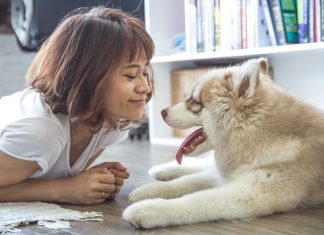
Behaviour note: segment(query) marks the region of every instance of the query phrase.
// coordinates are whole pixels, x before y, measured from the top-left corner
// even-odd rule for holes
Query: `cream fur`
[[[160,180],[170,180],[155,182],[139,187],[131,193],[129,198],[131,202],[137,202],[125,209],[123,218],[136,227],[149,228],[189,224],[221,220],[229,220],[269,215],[278,212],[285,212],[298,208],[316,206],[324,202],[324,113],[285,92],[273,83],[267,72],[268,64],[265,58],[251,60],[241,65],[222,69],[211,70],[194,86],[192,99],[199,105],[203,107],[199,113],[192,113],[190,105],[184,102],[166,109],[168,114],[164,119],[169,125],[178,128],[184,128],[199,124],[204,127],[208,137],[206,147],[199,149],[191,154],[201,153],[203,149],[208,150],[211,146],[214,150],[213,165],[207,157],[199,163],[187,164],[184,158],[183,166],[176,166],[173,162],[150,169],[150,175]]]

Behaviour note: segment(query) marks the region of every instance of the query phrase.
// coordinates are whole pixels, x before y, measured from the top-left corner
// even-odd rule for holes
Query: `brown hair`
[[[103,105],[103,97],[109,76],[123,59],[125,59],[125,55],[129,55],[130,62],[137,58],[143,50],[149,62],[152,57],[154,52],[154,44],[151,38],[145,29],[143,22],[139,19],[129,15],[117,9],[101,7],[89,8],[80,8],[73,11],[67,15],[49,38],[45,41],[29,69],[27,73],[28,85],[33,88],[42,93],[46,102],[54,113],[68,114],[71,118],[85,122],[91,130],[95,132],[101,129],[104,123],[104,119],[102,111]],[[110,117],[108,121],[115,128],[124,128],[132,122],[128,120],[121,122]],[[152,90],[152,72],[150,64],[150,69],[148,82]],[[151,94],[149,94],[147,101],[151,98]]]

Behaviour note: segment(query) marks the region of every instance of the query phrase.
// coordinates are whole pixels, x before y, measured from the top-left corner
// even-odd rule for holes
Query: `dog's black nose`
[[[167,109],[163,109],[161,112],[162,117],[165,118],[166,118],[166,117],[168,113],[167,114]]]

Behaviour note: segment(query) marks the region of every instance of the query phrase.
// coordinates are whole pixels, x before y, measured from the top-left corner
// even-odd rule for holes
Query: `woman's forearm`
[[[0,187],[0,202],[16,202],[23,201],[27,202],[36,201],[59,202],[65,202],[65,197],[64,195],[66,190],[65,184],[68,179],[44,180],[38,180],[30,179],[23,182],[13,185],[8,186]]]

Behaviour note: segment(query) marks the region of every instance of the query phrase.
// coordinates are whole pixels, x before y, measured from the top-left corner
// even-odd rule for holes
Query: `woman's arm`
[[[29,177],[33,174],[40,168],[36,161],[28,161],[19,159],[11,156],[0,151],[0,187],[4,186],[9,185],[15,184],[24,180]]]
[[[107,198],[111,196],[111,194],[115,192],[115,177],[104,167],[95,168],[84,171],[73,177],[66,179],[40,180],[41,179],[28,179],[31,175],[39,169],[38,163],[34,162],[17,159],[2,152],[0,152],[0,202],[34,201],[49,201],[79,204],[95,204],[103,202]]]

